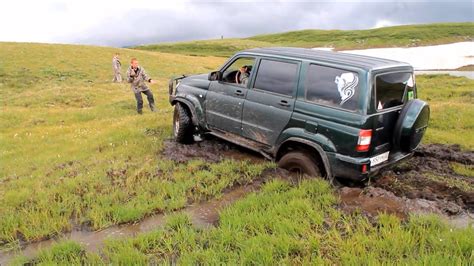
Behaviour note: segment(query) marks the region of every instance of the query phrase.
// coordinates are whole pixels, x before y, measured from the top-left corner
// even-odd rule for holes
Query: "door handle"
[[[243,96],[244,94],[242,90],[236,90],[234,94],[238,96]]]
[[[282,99],[279,103],[279,105],[286,107],[290,106],[291,105],[287,102],[289,101],[283,100]]]

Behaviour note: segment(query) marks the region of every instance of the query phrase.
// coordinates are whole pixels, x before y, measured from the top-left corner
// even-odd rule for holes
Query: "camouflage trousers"
[[[116,70],[115,69],[114,74],[113,82],[122,82],[122,77],[120,71]]]
[[[151,111],[153,111],[154,112],[156,108],[155,107],[154,98],[152,93],[150,89],[143,91],[139,91],[135,92],[134,90],[134,94],[137,102],[137,112],[141,114],[142,113],[143,103],[142,93],[146,95]]]

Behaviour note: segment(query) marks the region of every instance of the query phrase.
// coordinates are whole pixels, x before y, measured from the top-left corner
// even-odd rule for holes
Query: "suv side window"
[[[395,72],[393,73],[389,73],[377,75],[375,84],[376,90],[376,105],[378,111],[389,108],[394,107],[401,105],[405,102],[414,98],[414,81],[412,73],[408,72]]]
[[[237,85],[246,87],[248,83],[249,78],[255,62],[255,58],[251,57],[239,57],[229,66],[223,71],[223,81],[229,83],[233,83]]]
[[[296,84],[298,72],[298,64],[289,62],[278,61],[266,59],[262,59],[259,66],[255,82],[254,88],[274,93],[285,95],[291,97],[296,87]]]
[[[353,111],[358,109],[359,89],[359,78],[358,73],[346,70],[330,67],[310,64],[305,79],[305,100],[311,102],[318,104],[341,108]]]

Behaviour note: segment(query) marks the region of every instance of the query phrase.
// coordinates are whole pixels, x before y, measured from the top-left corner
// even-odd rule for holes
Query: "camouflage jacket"
[[[116,70],[120,70],[121,66],[121,62],[120,62],[119,58],[115,57],[113,57],[112,64],[113,69]]]
[[[147,75],[143,67],[138,67],[136,71],[132,69],[131,65],[127,71],[127,81],[132,84],[131,85],[131,89],[136,93],[137,92],[149,90],[149,89],[146,83],[151,81],[151,78]]]
[[[239,77],[239,80],[240,84],[244,85],[245,86],[246,86],[249,79],[249,74],[246,72],[242,73]]]

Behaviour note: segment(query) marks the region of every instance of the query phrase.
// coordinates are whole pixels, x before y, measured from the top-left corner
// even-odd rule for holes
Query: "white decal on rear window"
[[[342,105],[347,101],[354,95],[355,89],[358,83],[358,77],[355,73],[348,72],[340,75],[341,76],[336,76],[335,81],[337,85],[338,89],[341,99],[340,105]]]

